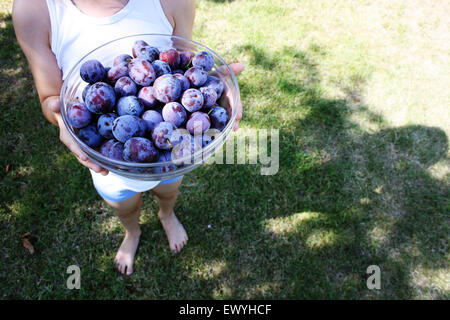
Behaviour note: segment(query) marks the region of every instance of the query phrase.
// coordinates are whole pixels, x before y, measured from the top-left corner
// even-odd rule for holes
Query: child
[[[143,33],[171,34],[191,39],[195,12],[195,0],[189,0],[22,0],[15,0],[13,8],[13,21],[18,41],[27,58],[32,72],[44,115],[52,123],[59,126],[60,132],[59,138],[74,154],[80,163],[90,169],[94,185],[98,192],[113,209],[126,229],[125,236],[114,260],[118,270],[123,274],[131,274],[133,270],[134,256],[138,245],[141,232],[138,222],[142,203],[141,192],[149,190],[154,194],[159,205],[158,215],[168,238],[170,249],[177,253],[184,247],[188,239],[186,232],[173,211],[182,177],[159,182],[138,181],[124,178],[109,172],[89,160],[69,134],[59,113],[59,98],[62,82],[76,62],[87,53],[104,43],[128,35]],[[237,63],[230,66],[236,75],[243,70],[242,64]],[[241,106],[238,106],[237,124],[241,117]]]

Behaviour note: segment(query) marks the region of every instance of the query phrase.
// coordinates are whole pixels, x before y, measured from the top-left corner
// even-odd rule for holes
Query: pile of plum
[[[88,83],[82,94],[83,102],[72,103],[67,109],[68,121],[76,130],[78,137],[91,148],[96,148],[100,153],[109,158],[131,162],[164,162],[183,157],[204,147],[217,137],[226,126],[228,119],[227,111],[216,103],[222,94],[224,87],[220,79],[210,74],[215,61],[209,52],[202,51],[195,54],[191,51],[179,51],[172,49],[161,51],[141,40],[137,40],[132,47],[132,56],[123,53],[114,59],[112,67],[104,67],[99,60],[87,60],[80,68],[80,77]],[[160,173],[173,170],[174,166],[160,167]]]

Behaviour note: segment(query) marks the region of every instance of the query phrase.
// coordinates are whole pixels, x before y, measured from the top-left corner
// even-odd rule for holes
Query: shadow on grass
[[[88,171],[80,166],[58,141],[58,131],[43,118],[26,61],[15,41],[10,16],[3,16],[0,40],[1,82],[0,104],[7,110],[0,125],[1,137],[0,210],[0,282],[3,298],[151,298],[156,299],[233,298],[411,298],[420,293],[444,299],[444,292],[430,286],[418,289],[420,281],[413,278],[418,268],[436,271],[447,267],[448,216],[444,214],[449,193],[447,183],[430,175],[428,168],[446,157],[449,141],[442,129],[423,126],[386,127],[383,116],[375,113],[358,100],[365,79],[353,78],[345,99],[329,99],[323,93],[320,74],[317,67],[326,51],[322,48],[313,47],[304,52],[290,47],[274,54],[252,44],[237,49],[248,54],[254,72],[267,73],[269,80],[261,87],[259,81],[243,78],[241,83],[244,106],[252,96],[269,97],[269,103],[249,106],[245,111],[243,123],[255,128],[280,126],[280,170],[276,176],[260,176],[258,166],[240,166],[206,165],[185,177],[176,209],[190,236],[190,242],[179,256],[168,253],[165,236],[155,216],[147,214],[156,210],[155,203],[145,198],[145,223],[134,276],[123,279],[113,270],[111,262],[121,239],[121,229],[93,189]],[[82,266],[82,291],[70,291],[65,288],[66,268],[72,264]],[[366,288],[367,266],[380,265],[382,273],[382,291],[371,291]],[[360,114],[382,129],[371,134],[351,120],[353,114]],[[32,232],[37,254],[29,256],[20,242],[20,234]],[[258,108],[268,117],[246,116]],[[297,111],[301,116],[291,116],[282,124],[285,113],[295,115]]]
[[[296,119],[292,117],[280,130],[280,170],[276,176],[262,176],[251,166],[204,168],[212,177],[227,176],[231,181],[222,180],[217,188],[209,183],[206,189],[215,194],[228,189],[226,203],[215,208],[223,214],[226,207],[233,213],[230,228],[219,242],[225,252],[231,248],[239,248],[235,254],[223,259],[221,255],[209,256],[213,267],[219,260],[223,266],[216,275],[220,279],[208,297],[223,298],[410,298],[422,295],[437,298],[446,298],[443,286],[419,287],[421,279],[415,278],[418,269],[445,270],[448,244],[448,218],[445,199],[449,196],[448,183],[432,176],[428,170],[434,164],[446,158],[448,147],[448,138],[442,129],[416,125],[387,129],[383,116],[372,112],[359,99],[362,79],[355,78],[344,99],[328,99],[321,93],[318,72],[309,52],[297,52],[291,48],[283,49],[283,54],[275,52],[268,53],[252,44],[238,48],[248,53],[252,71],[260,72],[272,80],[259,87],[256,83],[243,83],[243,94],[264,96],[283,92],[288,99],[300,96],[301,104],[285,110],[292,113],[296,107],[309,110],[306,116]],[[302,66],[303,82],[279,79],[273,70],[283,72],[283,61],[273,57],[286,57],[286,52],[290,57],[286,64]],[[371,291],[366,288],[367,267],[374,264],[381,267],[383,280],[382,291]],[[368,122],[376,124],[382,129],[371,135],[352,120],[351,116],[356,113],[364,115]],[[269,122],[253,117],[248,123],[255,128],[264,124],[274,128],[283,111],[278,112]],[[211,282],[207,272],[203,276],[201,288]],[[212,240],[205,237],[203,243]]]

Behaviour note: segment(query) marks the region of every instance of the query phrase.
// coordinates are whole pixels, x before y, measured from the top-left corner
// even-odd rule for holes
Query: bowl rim
[[[100,160],[109,164],[125,167],[125,169],[134,168],[145,168],[160,167],[173,164],[178,167],[181,163],[188,162],[188,165],[197,164],[204,162],[203,154],[209,154],[211,150],[215,149],[222,139],[225,142],[228,137],[236,118],[240,99],[240,93],[238,83],[233,71],[225,60],[213,50],[206,46],[196,41],[183,37],[174,35],[155,33],[141,33],[122,37],[109,41],[99,46],[85,54],[71,69],[63,82],[60,93],[60,111],[65,125],[72,137],[87,155],[91,159],[89,152],[93,153]],[[178,39],[192,43],[199,47],[206,49],[215,56],[218,60],[222,62],[226,69],[236,90],[236,94],[234,98],[234,105],[233,112],[227,124],[223,130],[220,136],[215,139],[208,145],[184,157],[169,161],[159,162],[147,162],[143,163],[135,162],[130,162],[113,159],[105,156],[96,150],[85,144],[75,133],[68,122],[66,111],[64,105],[64,94],[67,89],[67,81],[72,75],[83,60],[97,50],[117,41],[129,38],[135,38],[140,36],[159,36]],[[83,149],[88,148],[89,153]],[[150,173],[145,173],[145,175],[153,175]],[[99,160],[99,165],[102,166],[102,164]],[[195,160],[200,158],[200,161]]]

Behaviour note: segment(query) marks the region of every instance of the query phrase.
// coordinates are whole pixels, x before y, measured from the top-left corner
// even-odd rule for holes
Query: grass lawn
[[[443,0],[410,0],[350,1],[310,0],[198,1],[194,37],[231,61],[240,60],[248,67],[238,79],[244,108],[242,128],[274,128],[280,131],[280,169],[275,176],[261,176],[259,165],[205,165],[185,177],[175,209],[189,234],[189,243],[178,256],[170,253],[164,232],[156,216],[157,206],[151,195],[145,193],[142,220],[143,233],[133,276],[124,277],[114,270],[112,261],[123,236],[121,224],[93,188],[88,170],[80,165],[58,139],[58,129],[44,120],[26,61],[16,41],[11,20],[12,0],[0,2],[0,281],[1,299],[225,299],[229,298],[320,299],[450,299],[449,241],[450,155],[448,150],[450,94],[450,3]],[[366,269],[370,264],[381,267],[381,290],[368,290]],[[81,290],[68,290],[66,268],[74,264],[81,267]],[[36,253],[31,256],[21,243],[21,235],[29,231]]]

